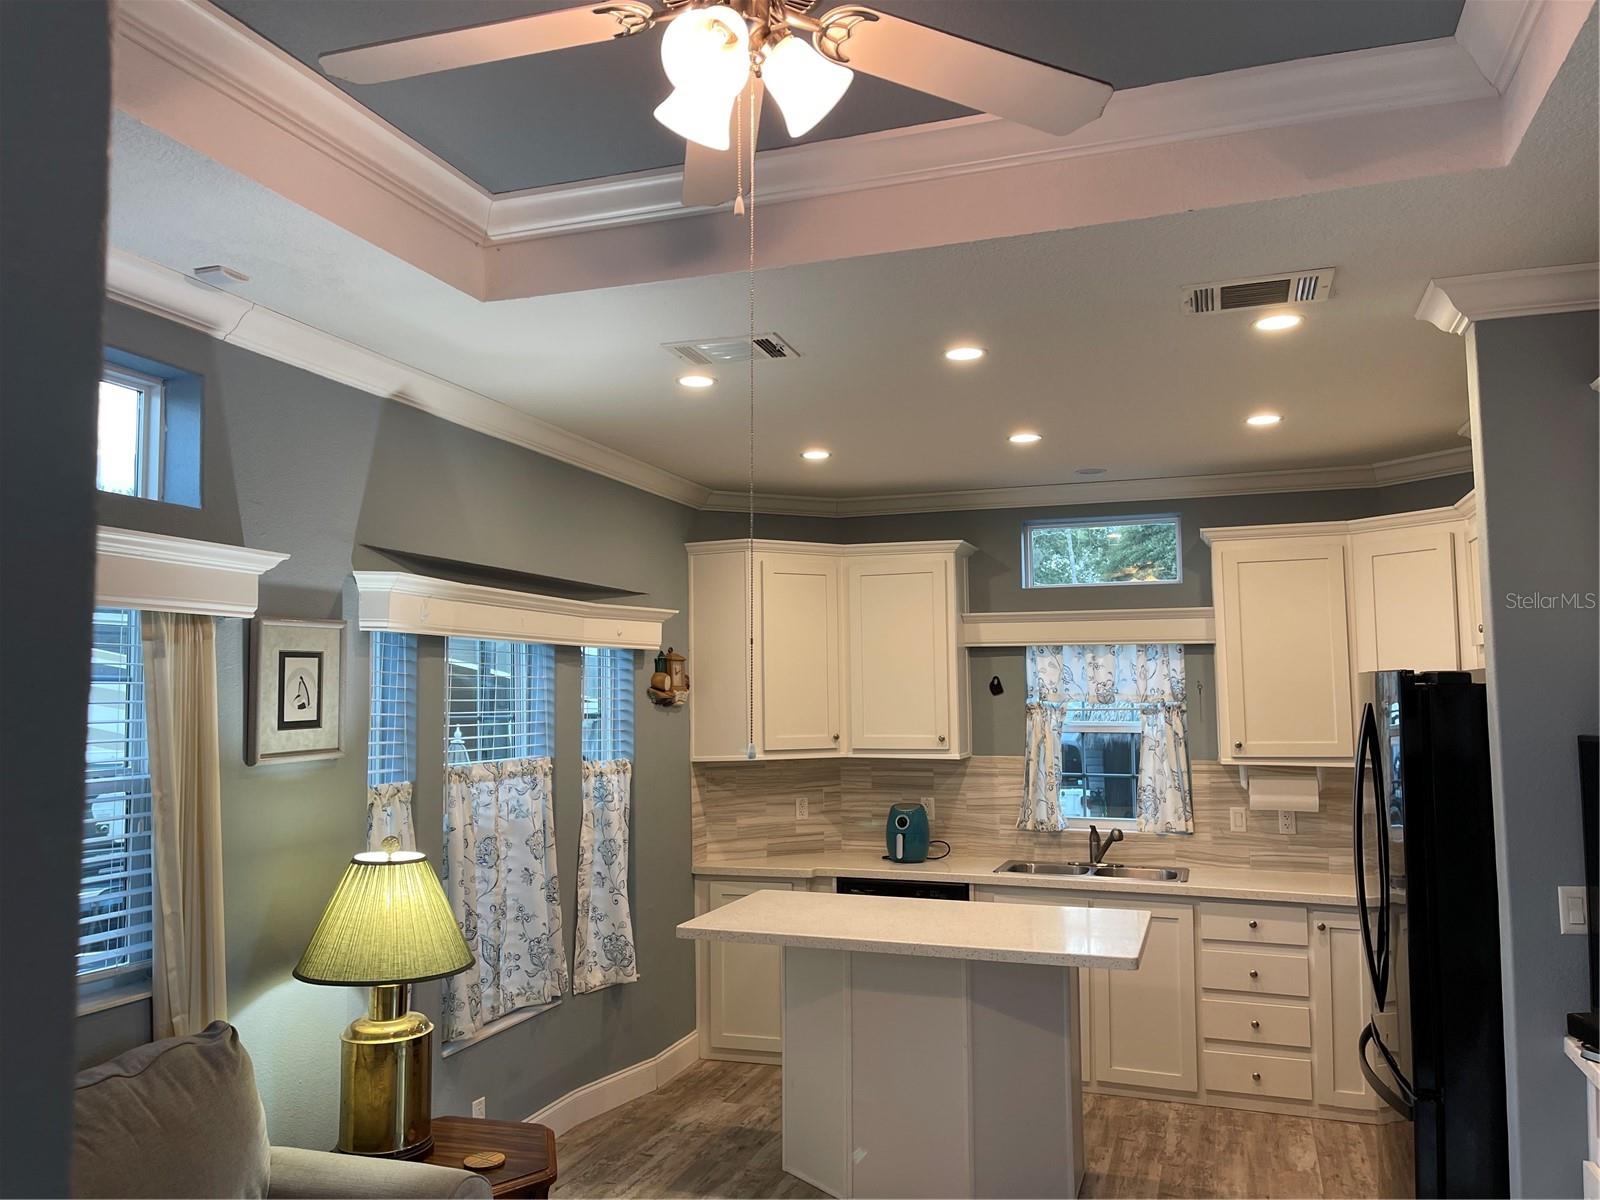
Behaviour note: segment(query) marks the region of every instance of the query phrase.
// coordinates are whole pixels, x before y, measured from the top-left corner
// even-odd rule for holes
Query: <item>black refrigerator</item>
[[[1354,853],[1365,967],[1369,974],[1374,1013],[1359,1042],[1362,1070],[1378,1095],[1410,1121],[1416,1197],[1504,1197],[1509,1188],[1497,887],[1485,687],[1463,672],[1398,672],[1375,676],[1375,701],[1364,709],[1355,760]]]

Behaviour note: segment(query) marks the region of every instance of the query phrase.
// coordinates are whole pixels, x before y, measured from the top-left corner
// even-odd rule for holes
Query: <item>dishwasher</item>
[[[933,880],[861,878],[857,877],[839,877],[836,881],[836,893],[844,894],[966,901],[970,898],[970,884]]]

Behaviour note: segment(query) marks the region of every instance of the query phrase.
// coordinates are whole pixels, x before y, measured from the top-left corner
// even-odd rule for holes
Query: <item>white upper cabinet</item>
[[[1458,521],[1447,521],[1392,528],[1356,528],[1352,535],[1356,669],[1363,672],[1405,669],[1420,671],[1460,669],[1461,663],[1458,627],[1456,549]]]
[[[955,654],[947,556],[907,555],[852,560],[846,565],[851,695],[851,745],[856,750],[942,752],[952,748],[952,664]]]
[[[830,556],[794,554],[766,554],[761,556],[760,612],[762,745],[766,751],[838,751],[842,743],[839,627],[840,609],[838,560]]]
[[[965,657],[958,652],[959,622],[965,606],[967,545],[957,542],[846,545],[760,541],[754,543],[753,603],[747,588],[748,541],[694,543],[688,547],[690,571],[691,754],[696,761],[742,760],[752,739],[759,757],[823,757],[846,754],[904,757],[955,757],[968,753]],[[753,740],[747,713],[753,696]]]
[[[1470,494],[1455,506],[1462,518],[1455,534],[1458,542],[1456,560],[1460,656],[1463,669],[1473,670],[1485,667],[1485,628],[1483,608],[1479,528],[1474,496]]]
[[[1349,759],[1353,752],[1352,682],[1347,621],[1346,538],[1252,537],[1213,543],[1213,587],[1219,639],[1218,684],[1225,702],[1219,705],[1221,750],[1224,760],[1296,759],[1313,760]]]

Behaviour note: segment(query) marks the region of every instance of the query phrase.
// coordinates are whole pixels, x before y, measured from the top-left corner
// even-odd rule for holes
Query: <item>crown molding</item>
[[[677,610],[609,604],[542,595],[402,573],[354,571],[359,597],[359,627],[364,630],[384,630],[433,636],[476,636],[583,646],[601,646],[653,650],[662,644],[662,625],[677,614]]]
[[[307,67],[205,0],[115,0],[116,106],[481,299],[495,244],[706,214],[681,205],[682,171],[676,168],[497,195],[488,192]],[[778,149],[759,155],[763,203],[773,204],[1309,123],[1470,101],[1498,99],[1516,73],[1546,0],[1467,0],[1454,37],[1323,56],[1118,91],[1098,120],[1061,139],[985,115]],[[417,220],[438,226],[438,238],[422,236]]]
[[[1600,307],[1600,263],[1586,263],[1446,278],[1430,281],[1414,315],[1449,334],[1465,334],[1476,321],[1579,311]]]
[[[961,540],[937,540],[860,543],[809,542],[779,539],[760,539],[734,538],[685,543],[685,547],[690,556],[753,549],[755,553],[812,553],[844,558],[940,554],[966,558],[976,553],[976,546]]]
[[[215,616],[250,617],[258,610],[259,576],[289,558],[287,554],[104,526],[97,528],[95,598],[98,605]]]
[[[968,648],[1063,644],[1110,644],[1149,643],[1208,644],[1216,642],[1214,610],[1210,607],[1185,608],[1147,608],[1021,612],[966,613],[961,616],[961,644]]]
[[[1267,493],[1357,489],[1391,485],[1471,472],[1471,448],[1459,447],[1367,465],[1132,479],[833,499],[760,493],[754,498],[757,512],[769,515],[848,517],[999,508],[1051,507],[1138,501],[1171,500]],[[700,507],[705,510],[744,512],[749,498],[742,492],[712,491]]]
[[[370,393],[415,407],[438,417],[693,508],[701,504],[708,494],[705,488],[686,479],[556,427],[511,406],[416,369],[133,254],[113,248],[108,251],[106,286],[108,298],[174,321],[223,341]]]
[[[1469,492],[1451,506],[1344,520],[1279,524],[1201,528],[1201,536],[1208,544],[1264,538],[1338,538],[1360,533],[1430,526],[1461,519],[1470,520],[1476,511],[1475,492]]]

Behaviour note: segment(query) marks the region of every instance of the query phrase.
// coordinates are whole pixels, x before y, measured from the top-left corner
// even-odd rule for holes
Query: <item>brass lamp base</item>
[[[409,1010],[410,984],[373,986],[369,1014],[355,1019],[342,1035],[340,1128],[337,1149],[344,1153],[397,1158],[420,1158],[431,1151],[431,1038],[434,1027],[425,1015]]]

